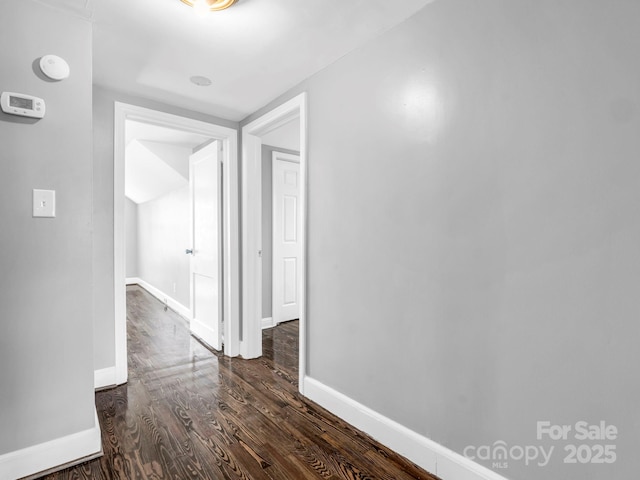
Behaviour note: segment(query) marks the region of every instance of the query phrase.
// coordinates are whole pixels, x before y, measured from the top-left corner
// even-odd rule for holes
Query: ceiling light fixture
[[[215,11],[223,10],[233,5],[237,0],[180,0],[184,3],[194,8],[197,13],[201,14],[210,12]]]

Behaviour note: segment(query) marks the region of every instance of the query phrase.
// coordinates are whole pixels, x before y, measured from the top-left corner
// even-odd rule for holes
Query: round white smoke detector
[[[45,55],[40,60],[40,68],[43,74],[53,80],[62,80],[68,78],[70,73],[70,69],[68,63],[63,59],[55,55]]]

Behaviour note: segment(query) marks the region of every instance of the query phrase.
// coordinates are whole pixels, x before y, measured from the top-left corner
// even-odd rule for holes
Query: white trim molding
[[[66,468],[102,455],[101,431],[97,415],[95,412],[95,422],[92,428],[36,445],[5,454],[0,456],[0,479],[13,480],[46,472],[54,471],[60,468]]]
[[[114,386],[116,385],[116,370],[115,366],[106,368],[100,369],[94,371],[94,387],[96,390]]]
[[[135,283],[144,289],[161,302],[166,304],[171,309],[182,316],[190,322],[192,319],[192,313],[189,307],[184,306],[176,300],[152,285],[140,278],[137,278]]]
[[[506,478],[479,464],[423,436],[367,407],[339,392],[306,375],[305,380],[305,396],[369,435],[384,445],[390,448],[431,473],[445,480],[507,480]]]
[[[138,277],[127,277],[125,281],[125,282],[127,286],[132,285],[139,284],[141,281],[142,280]]]
[[[300,163],[300,159],[299,155],[295,154],[291,154],[274,150],[272,153],[272,162],[278,160],[287,161],[293,163],[299,164]]]
[[[306,372],[306,300],[307,212],[307,93],[303,92],[242,127],[242,238],[242,332],[240,346],[240,354],[247,359],[262,356],[261,330],[262,324],[262,228],[261,179],[262,175],[261,160],[261,136],[297,118],[300,125],[300,210],[302,214],[301,242],[302,246],[300,273],[302,286],[300,294],[299,351],[299,391],[304,394],[304,379]]]
[[[274,327],[275,325],[272,317],[262,318],[262,329],[266,329]]]

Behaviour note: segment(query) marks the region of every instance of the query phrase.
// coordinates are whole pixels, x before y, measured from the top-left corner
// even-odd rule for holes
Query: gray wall
[[[95,353],[94,362],[95,369],[109,368],[115,365],[113,261],[113,169],[114,101],[122,102],[237,129],[237,123],[172,106],[110,90],[94,85],[93,105],[94,139],[94,196],[93,200],[94,234],[93,278],[95,294],[93,304]]]
[[[300,124],[299,119],[296,118],[261,136],[262,142],[263,144],[270,145],[280,148],[296,151],[300,151]]]
[[[0,113],[0,220],[0,269],[2,273],[0,294],[0,455],[94,427],[92,316],[92,237],[91,90],[92,36],[90,23],[74,16],[64,15],[30,0],[3,0],[0,4],[0,82],[2,90],[36,95],[45,99],[47,111],[46,118],[36,121]],[[32,63],[48,52],[65,58],[71,69],[71,77],[63,82],[48,82],[35,73]],[[56,190],[57,218],[32,218],[32,192],[34,188]]]
[[[299,151],[289,150],[262,144],[262,248],[263,252],[262,257],[262,303],[263,307],[262,312],[262,318],[268,318],[272,316],[272,267],[273,263],[272,220],[272,153],[275,151],[299,155]]]
[[[126,269],[126,278],[139,277],[138,246],[138,205],[128,198],[125,198],[125,233]]]
[[[185,249],[191,247],[190,222],[190,191],[188,186],[168,193],[159,198],[138,205],[138,219],[139,277],[151,285],[174,299],[187,308],[190,306],[190,256],[185,254]]]
[[[637,476],[640,440],[639,319],[640,261],[640,61],[639,1],[540,0],[536,2],[447,0],[433,3],[396,28],[329,67],[246,120],[242,124],[305,89],[309,94],[309,191],[308,350],[310,375],[361,403],[460,453],[468,445],[491,445],[500,439],[511,445],[556,445],[557,452],[546,469],[514,462],[499,472],[511,479],[627,479]],[[536,440],[536,421],[569,424],[605,421],[620,428],[614,465],[563,465],[564,444]]]

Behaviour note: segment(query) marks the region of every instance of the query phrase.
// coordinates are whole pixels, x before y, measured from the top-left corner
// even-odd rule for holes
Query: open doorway
[[[157,188],[162,183],[178,187],[159,197],[160,201],[144,210],[148,222],[167,213],[167,208],[178,208],[177,205],[192,204],[192,198],[185,196],[185,182],[190,183],[178,171],[184,172],[184,161],[173,164],[169,150],[175,153],[182,147],[174,142],[172,148],[160,144],[151,132],[160,132],[163,139],[180,137],[187,145],[181,146],[193,151],[215,150],[216,161],[212,163],[222,192],[222,200],[219,213],[220,229],[223,233],[219,240],[220,264],[222,287],[219,293],[220,321],[224,323],[224,354],[231,356],[238,356],[239,267],[238,250],[235,246],[238,242],[237,168],[237,132],[233,129],[117,102],[115,106],[114,184],[114,238],[115,350],[116,356],[115,385],[127,382],[126,305],[126,230],[125,226],[127,205],[132,211],[132,204],[127,204],[125,189],[127,148],[133,144],[142,160],[142,164],[155,162],[164,173],[164,180],[160,182],[148,182],[147,188]],[[184,261],[181,274],[164,278],[162,273],[155,272],[155,282],[161,283],[162,289],[147,282],[148,290],[158,296],[169,305],[169,298],[176,303],[169,306],[183,315],[190,313],[193,296],[191,281],[187,287],[184,281]],[[169,240],[173,255],[184,256],[193,244],[193,240],[182,246],[178,245],[185,240],[174,233]],[[137,129],[139,134],[135,145],[131,131]],[[183,278],[182,283],[173,280],[178,277]],[[191,216],[187,211],[182,220]],[[165,158],[159,158],[161,149]],[[181,216],[176,211],[174,216]]]
[[[299,234],[301,228],[300,195],[300,138],[299,117],[262,136],[262,192],[261,196],[262,220],[262,328],[270,328],[289,320],[299,319],[299,293],[300,285],[297,268],[302,255]]]
[[[223,340],[222,321],[222,253],[221,242],[223,227],[222,169],[220,141],[197,133],[130,120],[125,123],[125,205],[126,269],[127,285],[137,284],[188,321],[193,334],[213,349],[221,351]]]
[[[189,168],[189,158],[193,153],[212,141],[210,137],[198,134],[131,120],[126,120],[125,125],[125,192],[126,284],[139,284],[166,305],[188,319],[192,318],[191,297],[190,261],[184,250],[191,247]]]
[[[295,234],[299,241],[299,258],[295,265],[290,264],[289,277],[296,278],[295,295],[289,295],[296,300],[299,317],[299,373],[298,384],[299,390],[303,393],[304,379],[306,372],[306,313],[305,309],[306,287],[306,182],[307,175],[306,93],[303,93],[246,125],[242,129],[243,148],[242,163],[242,273],[242,306],[243,310],[240,349],[241,355],[245,358],[255,358],[262,355],[262,326],[269,321],[268,316],[263,322],[264,296],[269,294],[264,291],[264,247],[263,234],[265,222],[263,218],[263,147],[266,139],[273,142],[272,138],[292,126],[298,133],[299,149],[283,153],[291,155],[287,160],[295,163],[293,156],[299,157],[298,169],[296,174],[298,189],[295,207],[289,209],[299,213],[299,219],[296,223]]]

